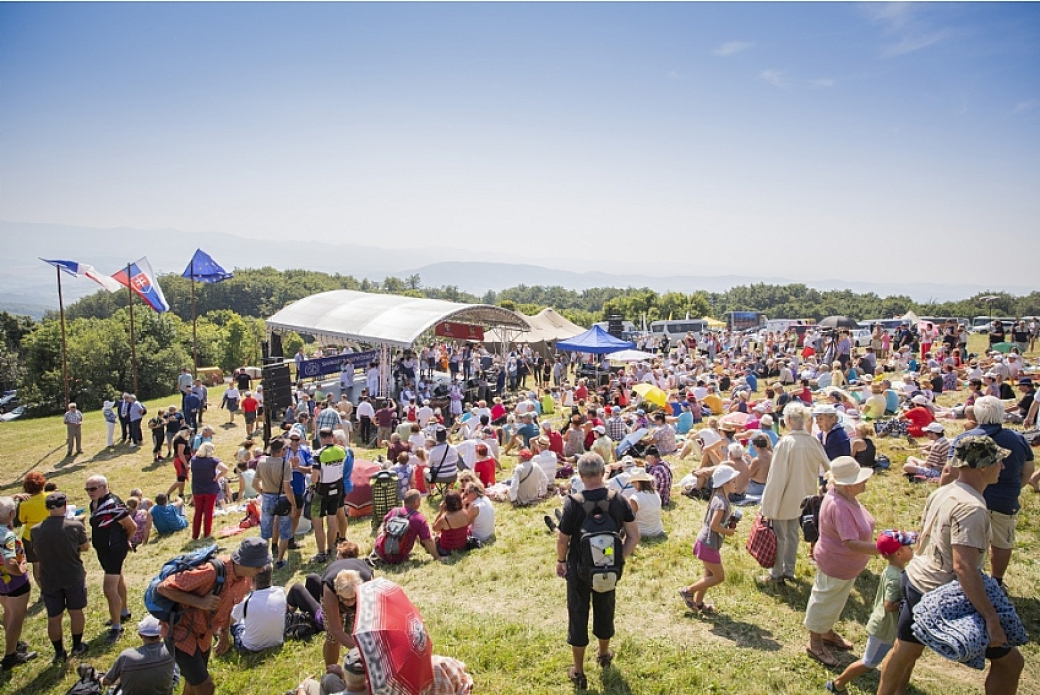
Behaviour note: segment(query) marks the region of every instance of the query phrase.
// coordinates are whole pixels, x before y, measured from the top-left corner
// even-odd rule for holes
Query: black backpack
[[[88,664],[80,664],[77,670],[80,678],[71,687],[65,695],[102,695],[102,688],[97,670]]]
[[[805,541],[809,543],[814,543],[818,541],[819,537],[819,519],[820,509],[822,505],[823,495],[816,494],[805,497],[801,504],[801,512],[799,519]]]
[[[597,502],[586,501],[582,492],[569,496],[573,504],[580,505],[585,514],[577,535],[578,551],[578,577],[591,586],[592,590],[599,593],[613,591],[617,582],[622,576],[624,561],[622,553],[621,520],[610,513],[612,504],[617,493],[610,489],[606,498]]]

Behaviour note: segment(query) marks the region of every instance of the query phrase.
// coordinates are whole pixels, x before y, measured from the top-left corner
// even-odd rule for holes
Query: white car
[[[852,329],[851,334],[855,347],[868,347],[871,343],[871,332],[869,329]]]

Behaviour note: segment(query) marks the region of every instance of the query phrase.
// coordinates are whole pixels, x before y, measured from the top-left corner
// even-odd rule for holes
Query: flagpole
[[[57,274],[57,282],[59,305],[62,342],[62,372],[64,389],[65,405],[67,407],[70,400],[68,370],[67,369],[67,352],[66,329],[63,302],[61,275],[61,267],[55,266]]]
[[[194,262],[194,255],[190,261],[191,283],[191,300],[193,331],[193,377],[197,378],[198,357],[197,356],[197,327],[196,308],[195,285]]]
[[[133,394],[138,394],[138,376],[136,354],[136,344],[133,305],[133,296],[132,285],[131,264],[128,262],[126,271],[127,273],[127,280],[128,300],[130,324],[130,339],[132,363]]]

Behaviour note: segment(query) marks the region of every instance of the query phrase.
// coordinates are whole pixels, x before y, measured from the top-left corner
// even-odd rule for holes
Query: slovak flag
[[[52,260],[40,258],[45,262],[70,275],[77,277],[87,277],[93,280],[109,291],[112,292],[117,291],[121,288],[121,284],[113,278],[99,273],[93,266],[72,261],[64,260]]]
[[[142,299],[145,303],[158,312],[169,311],[170,307],[156,279],[147,257],[143,257],[129,266],[129,279],[127,269],[120,270],[112,276],[120,285],[128,287]]]

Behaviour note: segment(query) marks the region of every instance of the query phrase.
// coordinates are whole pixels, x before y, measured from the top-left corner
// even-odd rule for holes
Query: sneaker
[[[325,553],[317,553],[311,560],[312,563],[325,563],[328,559],[328,555]]]
[[[772,586],[786,586],[786,578],[782,576],[780,577],[774,577],[770,574],[767,573],[757,578],[756,581],[759,585]]]
[[[295,538],[294,538],[289,541],[287,548],[293,550],[299,550],[303,547],[297,542]]]
[[[0,669],[6,670],[10,670],[16,666],[29,662],[37,657],[38,653],[34,651],[17,651],[13,654],[4,656],[0,664]]]
[[[550,533],[554,533],[557,529],[557,525],[548,514],[543,516],[543,520],[548,529]]]
[[[281,569],[285,567],[287,563],[286,560],[282,559],[284,560],[279,560],[275,562],[274,567],[276,569]]]
[[[107,640],[109,643],[113,643],[119,640],[122,636],[124,632],[124,628],[121,624],[119,627],[109,627],[108,629]],[[73,654],[75,655],[75,650],[73,650]]]
[[[55,653],[54,657],[52,659],[52,665],[63,665],[67,660],[68,656],[67,652],[63,650],[63,651]]]
[[[73,647],[69,654],[70,656],[75,657],[81,657],[87,654],[89,649],[87,643],[81,643],[78,647]]]

